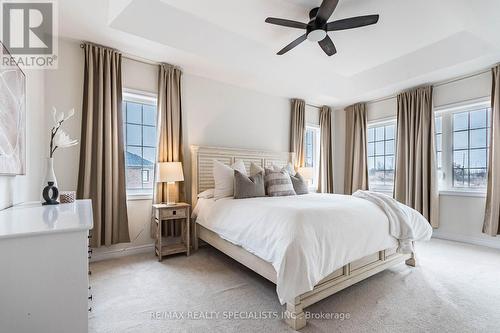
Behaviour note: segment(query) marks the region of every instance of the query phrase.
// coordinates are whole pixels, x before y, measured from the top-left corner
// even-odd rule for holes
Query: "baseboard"
[[[432,237],[434,238],[448,240],[465,243],[482,246],[498,249],[500,249],[500,237],[480,238],[482,237],[467,236],[458,234],[448,233],[442,233],[435,231]]]
[[[94,252],[89,262],[94,262],[111,259],[137,254],[151,252],[149,253],[153,253],[154,249],[154,243],[144,245],[136,246],[131,246],[126,248],[120,249],[115,249],[107,251],[95,250],[94,248]]]

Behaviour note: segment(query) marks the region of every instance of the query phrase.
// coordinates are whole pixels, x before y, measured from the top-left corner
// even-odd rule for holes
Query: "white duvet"
[[[236,200],[232,198],[216,199],[199,199],[195,210],[196,222],[215,232],[225,239],[245,249],[272,264],[277,273],[277,294],[282,304],[305,292],[312,290],[318,282],[339,268],[348,263],[381,250],[398,246],[398,240],[392,235],[388,217],[382,208],[368,200],[351,196],[327,194],[307,194],[307,195],[283,197],[268,197]],[[412,240],[429,240],[432,230],[427,222],[423,217],[415,223],[420,226],[411,234]]]

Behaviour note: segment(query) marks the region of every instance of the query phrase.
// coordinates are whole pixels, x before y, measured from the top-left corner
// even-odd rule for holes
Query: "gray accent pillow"
[[[266,191],[269,196],[287,196],[296,195],[290,176],[285,170],[276,171],[266,168],[265,171],[265,185]]]
[[[294,176],[290,175],[291,180],[293,185],[293,187],[297,195],[301,195],[309,193],[307,181],[297,172]]]
[[[256,175],[249,177],[237,170],[234,170],[234,199],[241,199],[259,197],[264,197],[265,195],[264,176],[263,172],[257,173]]]

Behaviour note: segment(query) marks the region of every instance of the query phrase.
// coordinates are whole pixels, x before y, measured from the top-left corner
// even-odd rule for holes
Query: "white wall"
[[[27,162],[26,175],[22,176],[0,176],[0,209],[8,207],[21,202],[28,201],[37,200],[41,198],[41,188],[43,171],[44,159],[48,140],[45,136],[44,97],[44,72],[41,70],[30,70],[25,71],[27,88],[26,105],[26,154]]]
[[[440,195],[440,227],[433,232],[435,237],[479,244],[500,248],[500,239],[487,236],[482,233],[482,227],[484,215],[485,203],[485,197],[474,197],[448,193]],[[433,98],[435,107],[442,107],[447,105],[485,97],[489,97],[491,88],[491,76],[489,72],[480,75],[439,85],[434,88]],[[367,103],[368,122],[374,122],[397,117],[397,101],[395,97],[377,102]],[[343,170],[343,166],[338,165],[344,160],[343,154],[345,150],[338,141],[335,145],[338,149],[335,155],[336,170]],[[344,130],[345,122],[337,118],[335,129],[337,133]],[[337,116],[343,112],[336,112]]]

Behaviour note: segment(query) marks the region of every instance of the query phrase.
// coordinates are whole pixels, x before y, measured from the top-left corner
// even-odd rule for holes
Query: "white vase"
[[[48,186],[48,182],[53,182],[55,187],[58,187],[56,176],[54,171],[53,162],[53,158],[47,158],[46,168],[46,172],[45,177],[44,186]]]

